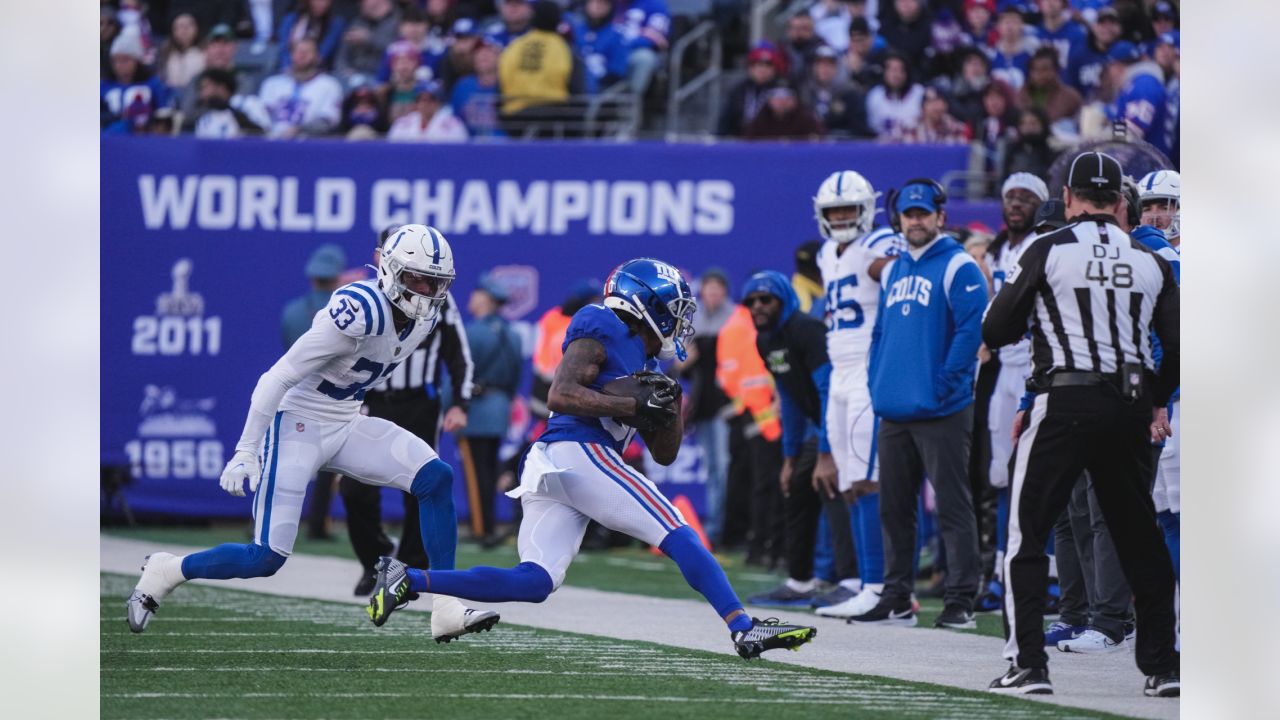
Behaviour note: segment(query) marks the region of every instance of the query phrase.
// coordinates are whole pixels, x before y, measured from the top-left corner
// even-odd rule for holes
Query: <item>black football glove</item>
[[[643,432],[647,432],[670,427],[678,417],[682,389],[679,382],[662,373],[647,371],[643,371],[632,374],[640,383],[635,397],[637,406],[636,415],[618,420]]]

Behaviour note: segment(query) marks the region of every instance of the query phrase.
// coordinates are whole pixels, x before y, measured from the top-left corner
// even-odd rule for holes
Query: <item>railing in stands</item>
[[[675,141],[681,134],[680,109],[684,102],[705,87],[711,87],[709,108],[706,114],[709,124],[706,130],[710,133],[719,114],[720,94],[714,84],[721,75],[722,55],[722,41],[715,22],[704,20],[682,36],[672,45],[669,55],[669,94],[667,106],[666,136],[668,141]],[[707,67],[685,83],[682,78],[686,52],[704,38],[710,43],[710,52]]]

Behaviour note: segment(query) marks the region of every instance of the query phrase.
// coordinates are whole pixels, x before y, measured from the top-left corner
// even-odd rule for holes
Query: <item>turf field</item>
[[[105,718],[211,717],[278,718],[571,718],[630,717],[699,718],[767,716],[771,719],[829,717],[919,718],[1092,718],[1112,716],[965,690],[761,662],[745,663],[734,656],[508,625],[446,646],[430,642],[428,614],[401,612],[385,628],[373,628],[358,606],[191,585],[182,588],[182,601],[165,606],[162,619],[141,635],[131,635],[123,618],[123,602],[136,578],[105,573],[101,578],[101,716]]]
[[[569,568],[565,585],[679,599],[702,599],[684,581],[677,567],[668,559],[638,548],[620,548],[611,550],[580,553]],[[152,528],[110,529],[111,534],[126,538],[199,547],[209,547],[226,542],[247,542],[249,530],[234,526],[211,528]],[[733,586],[744,600],[753,594],[771,589],[786,579],[783,573],[771,573],[744,565],[742,556],[734,554],[717,554]],[[483,565],[506,567],[519,563],[513,541],[509,545],[487,550],[466,542],[459,542],[456,566],[462,568]],[[334,540],[320,541],[298,538],[295,552],[354,558],[344,530],[339,525],[334,532]],[[977,616],[977,629],[969,632],[1003,638],[1002,622],[998,612]],[[933,622],[943,609],[941,599],[921,599],[920,627],[933,631]],[[353,588],[357,578],[353,577],[349,581]]]

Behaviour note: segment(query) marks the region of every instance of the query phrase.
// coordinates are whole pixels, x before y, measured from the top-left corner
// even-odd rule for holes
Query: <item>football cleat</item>
[[[466,634],[488,631],[500,621],[500,615],[495,611],[466,608],[455,598],[437,596],[431,615],[433,637],[437,643],[448,643]]]
[[[127,601],[127,619],[131,632],[140,633],[144,631],[151,618],[158,609],[158,603],[149,595],[135,589]]]
[[[1144,695],[1150,697],[1180,697],[1180,672],[1175,670],[1168,673],[1147,676],[1144,685]]]
[[[1046,668],[1020,668],[1015,665],[1011,665],[1005,674],[991,682],[988,688],[990,692],[1001,694],[1054,694]]]
[[[403,607],[412,600],[417,599],[418,594],[411,591],[406,571],[407,567],[404,563],[391,557],[384,556],[379,558],[375,566],[376,577],[373,591],[366,611],[375,626],[383,626],[392,612]]]
[[[816,589],[805,591],[797,591],[784,583],[771,590],[749,597],[747,603],[751,605],[788,608],[795,607],[810,607],[813,600],[819,594]]]
[[[744,631],[731,632],[731,638],[738,654],[745,660],[759,657],[762,652],[775,649],[798,650],[800,646],[812,640],[816,635],[817,631],[815,627],[784,624],[775,617],[762,620],[752,617],[752,628]]]

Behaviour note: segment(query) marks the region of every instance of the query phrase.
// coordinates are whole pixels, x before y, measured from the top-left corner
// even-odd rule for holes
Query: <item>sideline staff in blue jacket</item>
[[[917,620],[912,609],[913,557],[915,552],[917,500],[922,479],[927,476],[935,488],[948,569],[943,610],[935,625],[959,629],[975,627],[971,606],[979,585],[977,531],[968,476],[974,389],[982,316],[988,300],[986,279],[959,242],[941,232],[945,219],[945,191],[932,180],[912,180],[892,200],[891,211],[897,213],[908,248],[883,270],[879,312],[872,336],[868,374],[873,408],[881,420],[877,442],[880,461],[881,518],[885,542],[885,584],[879,606],[850,622],[872,622],[915,626]]]

